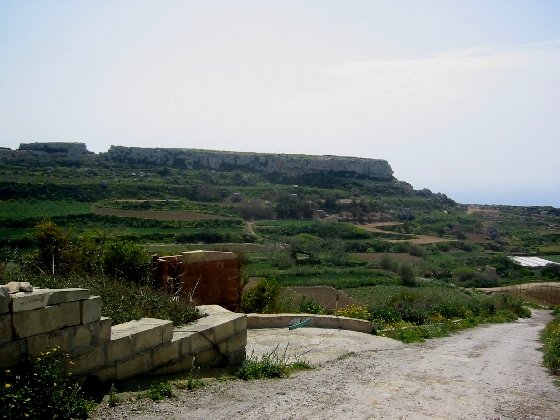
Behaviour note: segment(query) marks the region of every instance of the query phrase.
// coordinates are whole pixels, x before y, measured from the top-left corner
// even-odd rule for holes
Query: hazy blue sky
[[[106,151],[111,144],[150,147],[187,147],[246,151],[342,155],[388,159],[399,179],[418,187],[445,193],[459,202],[560,205],[560,1],[516,0],[403,1],[301,0],[209,1],[115,1],[8,1],[0,0],[0,146],[17,148],[20,142],[45,141],[84,141],[93,152]]]

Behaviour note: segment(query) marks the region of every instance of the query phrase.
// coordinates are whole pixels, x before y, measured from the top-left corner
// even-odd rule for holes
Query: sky
[[[388,160],[399,180],[446,195],[462,203],[560,206],[560,1],[526,0],[378,0],[335,0],[174,1],[118,0],[42,1],[0,0],[0,146],[16,149],[21,142],[50,141],[84,141],[90,150],[103,153],[112,145],[148,147],[175,147],[258,152],[353,156]]]

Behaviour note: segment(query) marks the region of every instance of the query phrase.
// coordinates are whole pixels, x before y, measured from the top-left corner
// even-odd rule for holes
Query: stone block
[[[33,288],[29,282],[25,282],[13,281],[15,282],[10,282],[5,285],[6,289],[7,288],[10,293],[23,292],[32,292],[34,288]]]
[[[11,301],[10,305],[12,313],[18,312],[29,311],[40,308],[43,308],[47,306],[48,301],[50,294],[50,290],[44,289],[37,289],[31,292],[19,292],[11,294]]]
[[[212,337],[206,337],[207,330],[202,332],[195,332],[190,338],[189,343],[190,347],[189,350],[189,354],[197,354],[210,349],[214,348]]]
[[[234,321],[234,329],[236,334],[238,334],[242,332],[247,330],[247,316],[243,314],[244,315],[239,315]]]
[[[88,299],[79,301],[81,306],[81,316],[80,323],[85,324],[96,321],[100,320],[101,317],[102,301],[100,296],[93,296]]]
[[[111,339],[108,345],[108,353],[107,357],[108,363],[112,363],[130,358],[135,354],[134,341],[131,335],[121,335],[115,336],[112,331],[111,335]]]
[[[54,305],[68,302],[72,302],[81,300],[85,300],[90,297],[90,293],[88,289],[78,288],[66,288],[62,289],[52,289],[51,294],[48,300],[48,305]]]
[[[112,327],[111,332],[111,341],[117,340],[123,337],[128,337],[132,340],[135,353],[157,346],[163,343],[164,334],[169,342],[173,334],[172,321],[149,318],[142,318],[141,320],[124,323]]]
[[[237,365],[242,363],[246,358],[246,352],[245,348],[244,348],[228,354],[228,363],[231,365]]]
[[[192,369],[194,365],[194,356],[188,356],[187,357],[183,357],[179,360],[168,365],[157,368],[150,371],[150,374],[160,375],[173,374],[184,372],[188,371]]]
[[[116,364],[116,380],[122,380],[130,378],[138,375],[144,373],[146,373],[151,370],[151,356],[148,351],[137,355],[132,358]]]
[[[27,359],[27,351],[26,340],[24,339],[22,340],[17,340],[8,342],[0,346],[0,369],[10,367],[15,365],[21,361]]]
[[[179,358],[180,354],[181,341],[175,340],[161,345],[153,350],[152,355],[152,366],[157,367],[165,365],[174,360]]]
[[[64,329],[66,340],[66,347],[70,353],[83,353],[100,344],[95,341],[96,323],[92,323],[88,324],[75,326]]]
[[[234,321],[229,313],[228,315],[216,315],[211,317],[217,319],[213,329],[213,339],[215,343],[220,342],[235,334],[235,325]]]
[[[61,327],[68,327],[78,325],[81,323],[81,306],[79,301],[72,302],[68,302],[59,304],[60,310],[62,315],[61,318]]]
[[[214,349],[210,349],[205,351],[204,351],[194,355],[194,365],[202,367],[209,367],[217,365],[223,363],[224,359],[223,355]]]
[[[0,314],[0,346],[4,343],[12,340],[12,315],[9,313],[5,314]]]
[[[246,330],[245,332],[238,334],[235,336],[230,337],[226,342],[227,342],[227,347],[226,351],[229,355],[229,353],[233,353],[241,349],[245,349],[247,344],[247,335]]]
[[[106,365],[106,348],[103,346],[99,346],[94,348],[90,351],[82,354],[76,357],[72,358],[74,365],[71,371],[73,375],[81,375],[93,371],[97,370]]]
[[[68,349],[65,335],[66,331],[60,330],[56,331],[32,336],[27,338],[27,352],[29,358],[33,358],[38,356],[42,353],[51,350],[53,347],[58,346],[64,351]]]
[[[93,376],[97,377],[100,382],[112,382],[116,380],[116,369],[115,365],[110,367],[104,368],[97,371],[93,373]]]
[[[42,334],[58,330],[62,323],[61,317],[64,316],[62,315],[59,305],[49,306],[43,308],[21,312],[16,312],[12,314],[14,335],[18,338],[25,338],[35,335]]]
[[[7,287],[2,285],[1,287],[0,285],[0,314],[4,314],[9,312],[10,310],[11,295]]]
[[[111,332],[112,320],[107,317],[102,317],[99,321],[92,323],[94,326],[94,335],[93,344],[96,345],[107,344],[111,339]],[[91,325],[90,323],[85,325]]]

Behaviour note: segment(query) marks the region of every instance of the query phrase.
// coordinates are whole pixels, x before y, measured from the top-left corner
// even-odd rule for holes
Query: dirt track
[[[218,419],[243,418],[307,418],[338,418],[483,419],[509,418],[560,419],[560,388],[553,386],[553,380],[541,366],[542,355],[539,351],[538,333],[549,319],[549,315],[543,311],[534,311],[534,317],[507,324],[491,325],[469,330],[448,338],[431,340],[423,344],[367,347],[361,345],[347,350],[357,352],[347,357],[326,361],[315,370],[299,373],[287,379],[245,382],[239,381],[218,382],[195,392],[180,391],[176,398],[158,403],[142,400],[98,411],[99,418],[137,418],[142,419],[171,418]]]

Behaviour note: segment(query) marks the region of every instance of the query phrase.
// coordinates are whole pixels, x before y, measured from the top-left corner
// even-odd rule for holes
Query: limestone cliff
[[[167,148],[150,148],[111,146],[108,152],[100,155],[101,159],[112,162],[160,166],[170,166],[188,169],[241,170],[255,171],[270,174],[276,174],[288,176],[298,176],[310,174],[327,173],[362,177],[380,180],[393,180],[393,172],[387,160],[348,157],[252,153],[216,151],[193,149]]]

